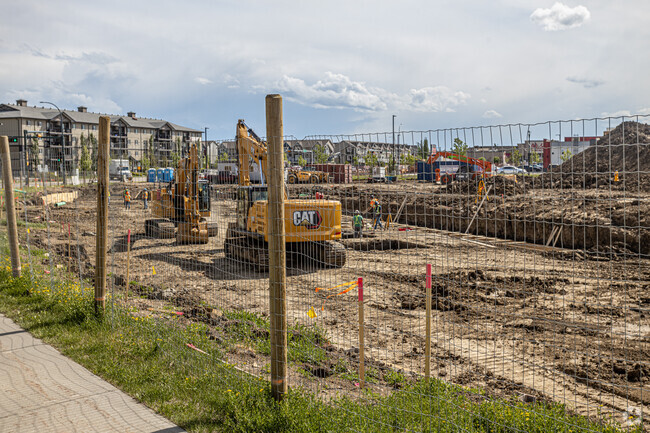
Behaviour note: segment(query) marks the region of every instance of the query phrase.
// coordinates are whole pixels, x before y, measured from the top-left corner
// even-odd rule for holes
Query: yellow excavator
[[[239,187],[237,191],[237,221],[229,224],[224,245],[226,257],[250,262],[261,271],[268,270],[268,218],[276,217],[268,214],[268,191],[266,183],[268,147],[241,119],[237,125],[236,141],[239,164]],[[341,202],[331,200],[318,200],[288,199],[285,188],[284,215],[287,253],[299,258],[306,258],[320,267],[342,267],[346,260],[346,249],[336,240],[341,239]],[[250,160],[260,165],[263,181],[258,185],[252,185],[250,179]]]
[[[178,244],[206,244],[210,236],[217,236],[218,227],[216,223],[207,221],[211,214],[210,187],[208,182],[199,180],[199,162],[197,146],[194,142],[190,147],[189,156],[180,160],[173,180],[165,187],[152,191],[151,212],[155,219],[149,219],[145,221],[145,232],[147,236],[159,238],[176,238]]]

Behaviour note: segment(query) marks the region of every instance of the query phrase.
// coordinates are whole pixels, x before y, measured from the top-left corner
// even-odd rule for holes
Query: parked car
[[[527,174],[526,170],[513,166],[507,165],[505,166],[499,167],[497,170],[497,174],[508,174],[510,175],[515,174],[513,175],[522,174]]]

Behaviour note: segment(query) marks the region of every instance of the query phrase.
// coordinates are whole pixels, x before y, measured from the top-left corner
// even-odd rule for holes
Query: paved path
[[[184,431],[81,366],[62,355],[55,349],[32,336],[0,313],[0,433],[35,433],[66,432],[100,433],[109,432],[178,433]]]

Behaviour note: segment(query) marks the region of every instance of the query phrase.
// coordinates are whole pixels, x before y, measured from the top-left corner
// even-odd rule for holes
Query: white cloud
[[[206,78],[202,77],[197,77],[196,76],[195,81],[202,85],[212,84],[212,81]]]
[[[544,31],[551,31],[564,30],[579,27],[590,19],[590,11],[585,7],[580,5],[573,8],[557,1],[552,7],[548,9],[540,8],[536,9],[530,16],[531,20],[543,27]]]
[[[406,105],[404,108],[415,111],[434,112],[453,112],[455,107],[465,104],[468,99],[470,99],[471,95],[461,91],[454,91],[444,86],[438,86],[434,87],[427,87],[419,89],[411,89],[405,99]]]
[[[302,79],[285,76],[276,84],[279,90],[286,93],[288,97],[299,103],[318,108],[350,108],[363,111],[371,111],[384,110],[388,107],[385,102],[362,82],[356,82],[344,75],[326,72],[324,79],[318,81],[310,86]]]
[[[461,91],[454,91],[444,86],[426,87],[418,89],[411,89],[407,94],[399,95],[380,88],[369,87],[363,82],[354,81],[345,75],[327,72],[324,78],[310,85],[300,78],[284,76],[275,86],[294,101],[304,105],[320,108],[349,108],[359,111],[384,111],[388,109],[394,109],[418,112],[453,112],[457,106],[464,104],[471,97],[468,93]]]
[[[491,119],[504,117],[501,114],[494,110],[488,110],[484,112],[482,116],[484,118]]]
[[[637,110],[633,111],[627,110],[621,110],[614,112],[602,112],[600,117],[631,117],[637,115],[641,115],[645,116],[650,115],[650,107],[645,108],[641,108]]]

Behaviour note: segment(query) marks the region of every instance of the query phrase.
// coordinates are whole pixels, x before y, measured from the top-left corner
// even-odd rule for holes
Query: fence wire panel
[[[287,350],[286,379],[291,393],[299,389],[317,397],[309,404],[333,408],[342,431],[644,431],[650,418],[650,117],[629,117],[346,135],[284,137],[283,173],[260,170],[270,156],[266,141],[244,124],[238,124],[238,139],[176,144],[174,149],[152,142],[140,148],[112,150],[112,161],[125,160],[128,173],[116,165],[110,176],[107,319],[117,330],[135,323],[146,337],[136,341],[123,334],[114,344],[152,346],[169,357],[169,366],[200,386],[212,381],[224,383],[230,393],[246,387],[268,389],[273,357],[282,341],[271,342],[273,324],[286,322]],[[25,273],[45,282],[50,295],[62,299],[91,300],[96,256],[97,198],[95,164],[80,163],[97,152],[89,138],[90,149],[72,149],[66,162],[67,179],[31,157],[49,155],[48,150],[13,155],[17,212]],[[269,193],[274,173],[283,177],[286,262],[286,302],[282,316],[271,317],[270,267],[277,250],[269,249],[270,229]],[[2,248],[3,268],[9,254]],[[265,125],[250,125],[262,133]]]

